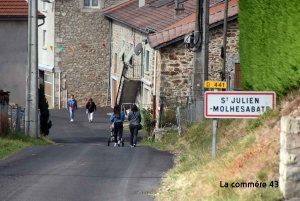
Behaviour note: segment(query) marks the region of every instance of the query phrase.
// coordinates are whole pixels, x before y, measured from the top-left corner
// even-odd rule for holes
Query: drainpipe
[[[108,72],[108,83],[106,95],[106,107],[108,104],[108,95],[110,86],[111,76],[111,62],[112,64],[111,58],[112,52],[111,54],[112,45],[111,40],[112,42],[111,38],[112,40],[112,20],[109,20],[109,64],[108,69],[109,67]]]
[[[59,70],[59,109],[61,109],[61,73]]]
[[[153,86],[154,84],[153,89],[154,87],[153,98],[153,119],[157,118],[156,117],[156,81],[157,71],[156,73],[157,69],[157,50],[155,50],[154,59],[154,81]]]

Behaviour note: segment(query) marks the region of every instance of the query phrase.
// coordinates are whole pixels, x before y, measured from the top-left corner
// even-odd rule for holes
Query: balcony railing
[[[129,64],[128,69],[128,70],[126,74],[126,78],[133,79],[141,79],[143,75],[143,67],[142,65],[138,65],[130,66]]]

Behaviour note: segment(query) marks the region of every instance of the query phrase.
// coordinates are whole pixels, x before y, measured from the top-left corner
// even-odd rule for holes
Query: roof
[[[28,3],[25,1],[27,0],[0,0],[0,18],[28,18]],[[45,17],[42,13],[38,12],[38,18],[45,18]]]
[[[109,8],[104,11],[104,15],[108,18],[115,20],[148,34],[148,30],[152,30],[152,32],[156,32],[165,29],[178,21],[195,12],[196,0],[177,0],[184,3],[184,14],[178,18],[174,18],[174,10],[175,12],[174,0],[145,0],[145,6],[139,8],[139,0],[130,0]]]
[[[181,37],[194,31],[195,25],[195,20],[196,14],[194,13],[189,16],[175,23],[164,30],[158,32],[150,35],[148,37],[150,46],[153,48],[157,49],[164,46],[168,44],[172,41],[178,39]],[[209,22],[211,28],[215,24],[219,22],[223,23],[224,17],[224,7],[225,5],[226,4],[222,3],[215,6],[210,7],[210,11]],[[230,0],[228,4],[228,20],[230,20],[232,16],[237,16],[238,14],[238,0]]]

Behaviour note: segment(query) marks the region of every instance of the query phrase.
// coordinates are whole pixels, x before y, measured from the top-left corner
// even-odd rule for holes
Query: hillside
[[[218,123],[217,136],[217,157],[213,159],[211,155],[212,137],[212,119],[205,119],[188,128],[182,136],[178,138],[177,133],[170,133],[165,136],[161,142],[155,142],[148,139],[143,141],[144,145],[148,145],[153,146],[159,149],[171,151],[175,153],[175,166],[166,175],[161,184],[161,187],[153,194],[156,200],[244,200],[281,200],[282,196],[280,192],[279,187],[275,187],[279,178],[280,124],[280,118],[285,115],[300,116],[300,111],[299,107],[300,99],[299,92],[295,91],[278,101],[276,110],[267,112],[258,119],[220,119]],[[267,182],[267,188],[262,188],[240,187],[244,182],[249,183],[256,183]],[[233,188],[229,184],[234,183],[237,186]],[[229,186],[226,188],[226,181]]]

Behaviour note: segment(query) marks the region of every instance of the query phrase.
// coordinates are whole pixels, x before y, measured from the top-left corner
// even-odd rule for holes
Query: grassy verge
[[[3,138],[0,138],[0,160],[5,158],[13,154],[26,147],[36,145],[48,145],[53,144],[55,143],[46,138],[42,137],[36,138],[32,138],[21,133],[10,133],[7,137]]]
[[[276,183],[279,179],[280,121],[281,116],[288,115],[297,110],[300,100],[299,95],[295,100],[295,94],[289,94],[285,100],[279,102],[276,110],[267,112],[257,119],[219,119],[217,133],[217,150],[216,157],[212,159],[212,119],[205,119],[196,123],[182,134],[179,138],[177,132],[166,134],[159,143],[151,139],[143,139],[141,144],[147,146],[152,146],[158,149],[172,151],[175,155],[174,166],[165,176],[161,183],[160,188],[152,194],[156,200],[231,200],[282,200],[283,198]],[[248,183],[252,182],[265,183],[267,187],[241,187],[245,182]],[[228,187],[224,186],[227,182]]]

